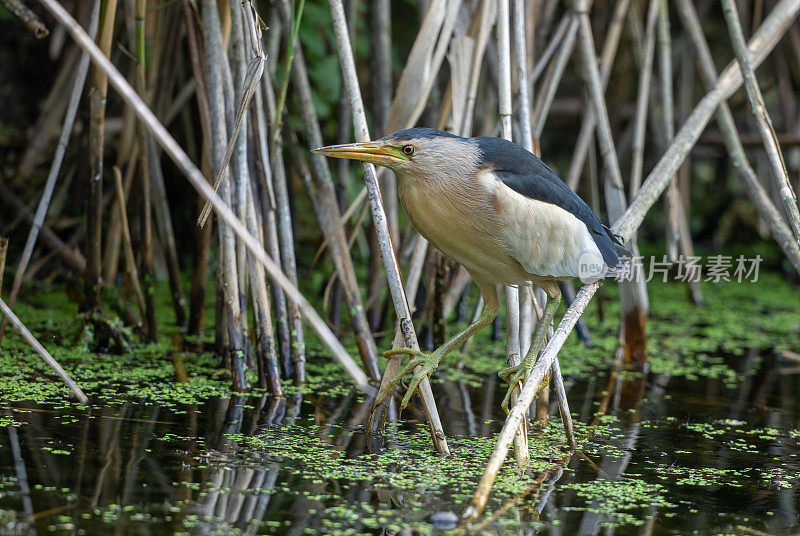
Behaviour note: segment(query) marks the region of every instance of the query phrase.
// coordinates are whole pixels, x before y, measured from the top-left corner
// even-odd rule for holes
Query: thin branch
[[[255,55],[247,67],[242,94],[240,98],[233,126],[233,130],[229,138],[227,148],[214,182],[214,190],[217,191],[223,179],[225,171],[237,144],[238,135],[252,97],[258,87],[264,69],[265,57],[260,46],[260,40],[256,40],[259,45],[254,51]],[[198,219],[198,226],[203,227],[207,221],[211,208],[207,201]],[[292,63],[288,63],[286,80],[288,80],[288,69]],[[305,1],[301,0],[301,9]]]
[[[571,13],[566,33],[556,56],[551,62],[545,79],[542,83],[544,87],[538,91],[533,114],[533,136],[537,139],[541,137],[547,117],[569,58],[573,50],[578,29],[577,17]]]
[[[656,24],[659,13],[659,0],[650,0],[646,19],[645,34],[638,88],[634,124],[631,161],[631,174],[629,186],[630,195],[634,196],[640,187],[643,168],[644,150],[647,119],[647,111],[649,100],[654,52],[655,48]]]
[[[20,332],[23,337],[52,369],[59,375],[81,404],[88,404],[88,398],[78,386],[55,360],[31,333],[27,328],[2,299],[0,299],[0,311],[6,319]]]
[[[39,39],[43,38],[49,35],[49,31],[39,17],[27,7],[19,0],[0,0],[0,3],[20,20],[27,28],[33,32],[35,36]]]
[[[782,200],[792,229],[796,239],[800,244],[800,214],[798,210],[797,199],[791,185],[786,167],[773,125],[765,105],[759,85],[752,67],[748,59],[747,45],[739,19],[735,3],[731,0],[722,0],[723,12],[726,21],[736,57],[739,64],[752,113],[756,120]]]
[[[126,269],[131,286],[133,289],[142,318],[145,318],[146,312],[145,300],[139,282],[139,277],[136,265],[135,257],[133,252],[129,227],[126,209],[126,203],[121,172],[117,166],[113,166],[113,171],[115,182],[115,189],[120,220]]]

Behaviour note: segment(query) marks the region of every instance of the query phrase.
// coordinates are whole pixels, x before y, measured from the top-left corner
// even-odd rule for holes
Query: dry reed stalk
[[[623,25],[628,8],[631,0],[621,0],[616,4],[612,18],[604,35],[603,48],[600,59],[601,78],[603,91],[606,90],[616,55]],[[565,181],[574,191],[577,187],[589,147],[593,139],[597,120],[592,107],[588,107],[584,114],[569,169],[566,175]]]
[[[299,30],[305,3],[305,0],[300,0],[295,12],[292,11],[288,3],[282,3],[279,7],[280,16],[286,28],[287,41],[286,54],[281,87],[278,96],[276,108],[275,127],[275,135],[282,130],[283,121],[282,121],[284,105],[285,105],[289,82],[289,75],[295,55],[295,51],[299,41]]]
[[[530,349],[533,334],[538,321],[533,308],[533,288],[525,288],[520,295],[520,355],[526,355]]]
[[[167,267],[168,282],[169,282],[173,308],[176,316],[176,325],[182,327],[187,326],[188,322],[186,314],[186,299],[184,293],[182,277],[178,260],[177,247],[162,169],[158,157],[158,149],[152,137],[147,136],[148,153],[153,157],[149,159],[150,169],[150,181],[152,205],[152,209],[161,245],[163,249]]]
[[[372,72],[373,106],[375,131],[384,133],[390,115],[392,100],[392,59],[391,12],[389,0],[375,0],[372,4],[372,23],[371,40],[373,52],[371,53],[372,61]],[[392,195],[387,188],[388,184],[383,184],[385,202],[391,199]]]
[[[475,43],[474,35],[476,30],[476,25],[480,23],[478,19],[480,12],[476,12],[473,17],[469,34],[453,37],[447,57],[450,67],[450,81],[445,94],[436,127],[443,130],[449,125],[449,131],[458,132],[464,116],[468,97],[468,92],[471,73],[473,50]]]
[[[222,25],[216,2],[212,0],[204,0],[201,5],[206,63],[206,85],[208,90],[210,115],[212,130],[212,152],[215,169],[220,169],[227,147],[226,107],[224,86],[225,68],[227,61],[224,52]],[[244,342],[241,325],[240,293],[235,238],[229,223],[220,221],[218,226],[220,249],[219,261],[224,304],[223,313],[227,327],[234,392],[244,392],[246,380],[244,374]],[[220,196],[225,206],[232,206],[231,183],[228,170],[226,170],[219,188]],[[217,318],[218,323],[222,320]]]
[[[205,84],[204,65],[204,51],[198,35],[197,15],[187,0],[183,0],[181,4],[184,22],[187,33],[187,41],[192,69],[192,77],[195,83],[202,139],[201,158],[203,173],[210,181],[211,165],[210,161],[211,147],[211,123],[207,89]],[[211,224],[202,228],[196,227],[195,232],[197,247],[195,252],[191,282],[189,313],[188,333],[196,335],[203,332],[205,321],[205,303],[211,242],[213,234]],[[202,201],[198,200],[198,209],[202,210]]]
[[[270,304],[264,267],[254,259],[252,255],[248,254],[248,261],[247,270],[250,276],[250,283],[253,300],[257,346],[257,364],[260,388],[267,389],[272,396],[284,396],[280,382],[280,368],[277,357]],[[260,238],[261,233],[259,232],[252,195],[248,195],[246,200],[247,206],[247,224],[248,230],[253,236]],[[232,13],[232,18],[236,17],[236,13]],[[233,34],[235,39],[236,32],[235,28]],[[234,2],[233,6],[238,6]]]
[[[429,4],[397,85],[385,129],[388,134],[415,125],[425,107],[451,37],[461,0],[432,0]]]
[[[496,3],[490,0],[483,0],[476,14],[479,19],[475,34],[467,98],[462,121],[456,132],[461,135],[467,137],[471,136],[474,116],[474,109],[477,98],[481,69],[486,48],[496,15]]]
[[[74,81],[74,85],[68,101],[67,108],[61,132],[41,197],[18,265],[7,302],[8,307],[13,309],[19,291],[41,227],[47,214],[72,130],[80,101],[89,67],[89,55],[83,52],[80,58]],[[100,0],[94,0],[88,32],[92,39],[96,38],[100,9]],[[4,317],[0,326],[0,342],[5,330],[6,320]]]
[[[687,39],[683,39],[680,51],[681,56],[678,95],[676,106],[676,115],[678,124],[682,123],[689,112],[694,101],[694,93],[696,80],[694,63],[692,55],[692,48]],[[679,187],[682,197],[682,204],[684,211],[684,218],[688,221],[690,218],[691,206],[692,160],[690,156],[679,169],[678,174]]]
[[[223,175],[234,152],[237,151],[241,154],[245,145],[244,141],[238,138],[241,127],[246,125],[247,110],[254,93],[257,89],[263,72],[265,58],[260,47],[260,40],[256,40],[259,46],[253,49],[254,57],[248,65],[244,68],[244,35],[240,18],[231,15],[231,22],[233,45],[233,52],[240,67],[237,71],[237,86],[238,106],[227,148],[214,182],[215,192],[219,187],[220,183],[223,179]],[[212,208],[207,202],[198,220],[198,225],[204,226]],[[247,9],[252,9],[252,5],[248,4]],[[305,1],[301,0],[301,5]]]
[[[281,259],[280,242],[276,212],[273,174],[270,165],[270,158],[268,146],[271,140],[269,134],[263,100],[263,91],[257,89],[254,95],[256,112],[252,122],[253,144],[258,154],[255,167],[256,173],[250,185],[252,194],[248,196],[248,219],[249,217],[249,205],[255,203],[256,191],[260,202],[260,212],[254,207],[254,214],[260,215],[262,233],[254,233],[256,237],[263,233],[266,239],[262,239],[262,244],[266,243],[269,255],[275,260]],[[297,341],[290,332],[290,322],[294,327],[294,317],[290,318],[289,307],[283,290],[278,285],[272,285],[272,292],[276,329],[272,328],[272,313],[268,307],[263,315],[266,324],[257,335],[270,345],[265,348],[259,340],[259,366],[260,382],[265,386],[271,381],[273,391],[281,392],[280,379],[280,367],[276,350],[276,345],[284,364],[284,369],[288,378],[292,370],[292,356],[293,346]],[[255,22],[252,5],[247,7],[240,15],[251,35],[248,50],[261,50],[260,31]],[[251,275],[251,286],[253,290],[254,310],[257,305],[257,300],[269,304],[265,286],[263,293],[267,300],[259,296],[261,283],[256,283]],[[260,269],[261,275],[256,279],[266,285],[264,269],[249,254],[247,263],[252,266],[250,274]],[[259,227],[254,221],[254,227]],[[293,243],[288,246],[293,249]]]
[[[228,61],[223,62],[226,120],[229,132],[228,146],[221,165],[225,167],[229,160],[231,169],[231,200],[239,219],[247,224],[248,218],[248,197],[252,197],[247,138],[249,120],[249,100],[246,93],[255,91],[263,68],[263,58],[257,56],[256,65],[261,62],[261,67],[257,69],[258,80],[252,78],[248,88],[247,73],[247,63],[245,57],[245,37],[241,18],[242,4],[230,1],[223,5],[230,16],[231,26],[229,54]],[[240,316],[239,323],[242,336],[242,345],[243,357],[250,366],[254,365],[249,323],[247,318],[249,273],[246,249],[241,241],[236,240],[236,265],[237,269]],[[238,136],[240,128],[244,132],[244,136]],[[235,103],[239,103],[237,109],[233,108]],[[217,177],[222,176],[218,170]],[[257,238],[261,235],[253,233]]]
[[[625,221],[621,229],[623,236],[629,235],[632,230],[640,224],[643,216],[639,208],[651,202],[653,195],[659,192],[664,176],[664,171],[677,168],[696,141],[719,104],[735,92],[742,82],[741,74],[736,63],[732,61],[710,87],[708,92],[695,107],[680,130],[676,135],[668,150],[650,174],[629,208],[634,217]],[[752,66],[756,67],[762,62],[783,34],[800,7],[800,0],[780,0],[750,40],[749,46]],[[800,258],[797,251],[785,247],[783,236],[779,233],[778,241],[795,267],[800,271]]]
[[[147,336],[150,341],[158,342],[158,329],[155,305],[155,275],[153,265],[152,201],[151,185],[149,163],[151,158],[150,149],[147,142],[147,131],[141,123],[136,124],[136,138],[139,149],[138,154],[137,175],[141,191],[140,220],[142,235],[139,245],[141,261],[141,272],[144,283],[145,309],[144,313]],[[147,12],[147,0],[135,0],[135,46],[136,66],[135,81],[140,95],[147,95],[145,40],[145,19]]]
[[[532,115],[533,119],[533,135],[535,139],[540,138],[543,131],[544,125],[567,63],[573,49],[578,28],[577,16],[572,15],[563,40],[557,54],[549,64],[545,79],[542,83],[543,88],[539,90]]]
[[[544,353],[540,357],[524,384],[519,399],[507,417],[486,467],[483,477],[479,483],[469,507],[465,510],[463,517],[470,520],[475,519],[483,512],[490,491],[500,467],[509,449],[517,428],[524,417],[527,409],[550,368],[555,361],[556,354],[565,341],[567,336],[588,304],[591,298],[599,287],[599,283],[591,283],[581,288],[571,306],[567,310],[553,336],[549,341]]]
[[[125,195],[121,173],[118,167],[114,165],[113,170],[115,182],[115,189],[122,236],[123,248],[126,270],[130,284],[133,289],[142,318],[146,317],[146,309],[145,300],[139,282],[139,278],[132,246],[126,209]]]
[[[627,241],[640,225],[646,214],[667,186],[671,175],[675,172],[699,137],[700,133],[716,107],[742,84],[741,73],[730,63],[724,72],[693,111],[622,216],[612,225],[612,231]],[[559,324],[543,353],[523,386],[519,401],[512,409],[505,422],[470,505],[462,516],[473,520],[483,512],[492,485],[511,445],[517,428],[563,344],[591,299],[599,287],[599,283],[590,283],[581,288]],[[800,0],[781,0],[774,8],[755,33],[748,47],[754,67],[759,65],[778,42],[800,9]],[[681,0],[684,6],[692,7],[689,0]]]
[[[496,29],[498,65],[498,97],[501,137],[509,141],[513,141],[512,114],[511,68],[511,52],[509,18],[510,14],[509,5],[509,0],[498,0]],[[505,286],[506,318],[506,353],[508,366],[515,366],[520,364],[522,360],[520,352],[520,328],[519,291],[517,287],[511,286]],[[524,466],[530,458],[528,447],[527,421],[523,421],[519,428],[515,439],[514,456],[518,466]],[[510,399],[512,404],[516,403],[518,387]]]
[[[260,218],[268,244],[270,256],[274,259],[281,258],[276,216],[273,173],[270,164],[269,146],[271,139],[269,133],[262,89],[254,92],[255,112],[252,123],[253,144],[258,156],[255,160],[255,174],[252,186],[254,192],[258,192],[259,205],[256,211]],[[290,332],[290,313],[285,294],[279,286],[273,284],[271,288],[274,307],[276,343],[279,355],[283,363],[286,377],[292,377],[292,336]],[[244,10],[243,15],[246,25],[255,24],[252,10]],[[255,45],[261,47],[259,36]],[[256,47],[252,43],[248,50]],[[260,30],[255,32],[260,36]],[[289,275],[289,270],[283,269]],[[250,259],[251,263],[256,261]]]
[[[373,165],[364,163],[363,167],[375,229],[378,235],[387,275],[388,282],[404,342],[407,347],[418,350],[419,346],[411,317],[410,310],[403,288],[398,265],[389,230]],[[342,70],[353,116],[355,138],[360,141],[366,141],[370,139],[353,56],[344,11],[341,0],[329,0],[330,7]],[[437,452],[447,455],[449,450],[428,379],[424,378],[419,385],[419,391],[425,413],[431,429],[433,442]],[[393,356],[389,361],[384,372],[381,389],[399,372],[401,356]],[[384,418],[390,397],[384,397],[385,403],[373,407],[371,415],[370,432]]]
[[[330,350],[359,388],[365,391],[371,391],[366,376],[358,367],[326,324],[300,292],[283,274],[278,265],[267,256],[256,240],[246,229],[220,197],[216,195],[203,174],[192,162],[122,75],[87,35],[73,17],[55,0],[40,0],[45,8],[64,26],[80,48],[89,52],[92,61],[104,71],[122,99],[135,110],[137,117],[146,125],[161,147],[167,152],[195,189],[204,197],[210,199],[219,218],[226,222],[268,272],[274,283],[283,287],[289,297],[297,302],[312,328],[316,331],[322,341]],[[4,187],[0,181],[0,195]]]
[[[661,129],[666,140],[665,147],[669,142],[674,134],[673,78],[672,71],[672,44],[670,35],[669,8],[667,0],[661,0],[658,21],[658,68],[659,74],[658,78],[662,125]],[[679,209],[680,197],[677,180],[677,176],[673,176],[667,189],[667,193],[665,197],[666,225],[666,244],[667,258],[672,262],[676,262],[678,258],[679,232]]]
[[[647,115],[651,82],[653,61],[656,37],[656,26],[660,10],[660,0],[650,0],[646,17],[644,40],[642,48],[642,60],[638,84],[637,99],[633,122],[634,126],[631,156],[631,174],[629,185],[631,197],[635,196],[641,184],[643,168]]]
[[[548,43],[537,60],[527,79],[530,90],[533,92],[534,84],[547,66],[562,42],[573,19],[573,13],[568,11],[561,18],[556,28],[553,32]]]
[[[531,97],[528,92],[533,92],[533,86],[528,86],[528,66],[529,62],[528,49],[535,49],[533,34],[529,39],[526,34],[526,25],[535,30],[534,6],[532,2],[527,4],[530,11],[530,17],[526,17],[524,0],[514,0],[514,22],[513,31],[518,90],[517,101],[518,99],[520,143],[524,148],[533,153],[535,152],[530,109]],[[530,348],[535,325],[539,320],[534,316],[532,294],[529,289],[525,289],[520,296],[520,325],[519,329],[520,345],[520,356],[526,356]],[[515,402],[516,394],[511,402]]]
[[[597,121],[597,135],[605,172],[605,182],[604,189],[609,220],[615,222],[624,212],[627,204],[618,160],[603,93],[601,76],[594,47],[587,0],[578,0],[575,8],[578,13],[581,67],[586,78],[590,99]],[[641,266],[632,262],[631,269],[632,279],[619,282],[620,292],[621,337],[625,354],[625,362],[640,366],[647,360],[646,335],[646,322],[649,305],[646,288]],[[631,240],[629,246],[635,255],[638,250],[635,240]]]
[[[107,77],[101,69],[94,68],[92,87],[90,91],[90,111],[89,156],[90,168],[89,191],[87,206],[87,234],[85,288],[85,307],[92,312],[99,310],[101,287],[101,246],[102,224],[102,202],[104,124],[107,89]],[[102,6],[103,18],[98,37],[98,45],[105,55],[109,57],[113,39],[113,30],[117,4],[117,0],[104,0]]]
[[[674,135],[674,111],[672,91],[672,59],[668,4],[662,0],[660,6],[658,19],[659,61],[659,73],[662,121],[663,125],[663,148],[665,150]],[[684,204],[679,185],[678,176],[683,170],[685,166],[681,166],[677,174],[672,180],[668,188],[666,199],[667,229],[667,257],[672,262],[678,262],[678,249],[685,259],[695,256],[688,220],[684,208]],[[690,295],[694,304],[703,304],[703,299],[699,284],[695,279],[688,281]],[[690,173],[688,167],[685,173]]]
[[[298,281],[292,223],[291,206],[282,147],[283,139],[281,133],[270,137],[269,149],[273,189],[275,196],[278,236],[280,247],[280,264],[291,283],[296,286]],[[298,304],[286,296],[288,315],[286,321],[290,336],[290,350],[283,354],[285,371],[294,370],[295,382],[302,383],[306,382],[305,363],[306,362],[304,328]],[[274,91],[270,79],[262,82],[263,95],[266,101],[267,114],[273,126],[276,113]],[[284,323],[284,319],[278,318],[278,323]],[[261,94],[256,98],[261,100]]]
[[[655,50],[657,28],[660,11],[660,0],[650,0],[645,21],[645,31],[642,45],[635,48],[642,51],[640,55],[640,72],[635,113],[633,121],[631,156],[631,176],[629,186],[630,196],[633,197],[637,193],[641,183],[643,168],[646,128],[652,76],[652,72]],[[638,255],[637,234],[633,232],[633,240],[632,255]],[[633,9],[629,18],[630,23],[638,25],[639,21]],[[639,269],[637,276],[641,277],[642,273]],[[665,147],[670,141],[665,138]]]
[[[756,121],[773,173],[776,184],[795,238],[800,245],[800,214],[798,210],[797,199],[791,184],[776,133],[765,105],[757,79],[748,59],[747,45],[739,19],[735,3],[730,0],[722,0],[723,12],[728,28],[734,51],[742,73],[751,111]]]
[[[471,282],[471,277],[464,267],[459,265],[454,276],[452,277],[451,284],[443,299],[444,315],[451,316],[465,294],[467,288]]]
[[[88,403],[88,399],[83,392],[58,363],[47,351],[31,333],[27,328],[2,299],[0,299],[0,311],[6,319],[20,332],[23,337],[42,358],[59,376],[65,383],[73,394],[82,405]]]
[[[277,334],[277,343],[287,376],[293,375],[297,384],[306,383],[305,362],[305,338],[301,330],[298,338],[297,325],[302,330],[302,318],[295,305],[287,300],[282,288],[276,285],[270,285],[274,307],[274,316],[277,320],[275,330]],[[280,248],[280,240],[276,213],[274,209],[269,209],[264,211],[264,223],[265,244],[270,257],[276,260],[281,259],[281,267],[283,263]],[[280,366],[277,370],[280,374]]]
[[[526,34],[525,2],[521,0],[514,0],[514,21],[513,26],[514,46],[518,87],[518,93],[517,97],[519,114],[520,137],[521,145],[530,152],[534,152],[534,148],[530,106],[529,85],[523,82],[527,80],[528,65],[527,50],[528,44]],[[527,21],[530,25],[535,21]]]
[[[325,157],[318,155],[311,155],[314,184],[318,197],[316,215],[324,234],[331,239],[329,245],[332,258],[342,284],[356,340],[363,363],[369,377],[375,380],[380,379],[380,372],[377,360],[377,349],[367,319],[349,249],[345,232],[342,225],[332,179]],[[295,55],[292,64],[292,79],[300,104],[306,138],[312,147],[320,147],[324,145],[320,128],[313,102],[311,88],[306,69],[302,47],[298,41],[295,48]],[[276,5],[284,26],[288,28],[289,14],[288,0],[280,0]]]
[[[178,39],[181,38],[179,8],[173,7],[163,10],[149,10],[144,6],[145,12],[142,16],[142,30],[147,25],[146,32],[154,42],[150,47],[150,60],[144,66],[144,87],[148,87],[145,81],[150,80],[153,86],[146,91],[153,108],[159,110],[162,117],[167,115],[168,97],[173,95],[177,76]],[[161,248],[165,259],[173,307],[177,325],[183,327],[187,324],[185,299],[170,208],[166,192],[158,147],[150,136],[146,136],[149,185],[148,183],[151,220],[147,232],[152,233],[152,224],[154,220]],[[144,22],[144,16],[148,16],[148,22]],[[147,58],[142,54],[142,62]],[[142,129],[137,127],[137,133]],[[140,93],[145,94],[143,89]]]
[[[103,258],[103,276],[105,281],[114,281],[118,270],[121,235],[121,230],[118,211],[111,210],[110,220],[107,231],[104,245]],[[117,166],[121,168],[122,162],[126,162],[126,169],[123,182],[125,195],[127,200],[129,195],[133,177],[138,159],[138,145],[134,142],[129,149],[122,147],[124,134],[120,138],[118,153]],[[126,160],[120,157],[123,151],[127,153]],[[131,124],[135,127],[135,123],[131,120]],[[133,114],[126,109],[126,113]]]

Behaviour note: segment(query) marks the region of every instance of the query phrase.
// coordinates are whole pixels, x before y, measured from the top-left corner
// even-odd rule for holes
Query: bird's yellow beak
[[[379,140],[375,141],[365,142],[328,146],[312,150],[313,153],[329,157],[350,159],[373,163],[378,165],[389,166],[394,163],[402,162],[408,160],[401,150],[391,145],[384,141]]]

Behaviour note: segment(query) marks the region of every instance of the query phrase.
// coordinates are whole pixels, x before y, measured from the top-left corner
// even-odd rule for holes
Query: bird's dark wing
[[[622,245],[618,238],[603,224],[583,200],[552,170],[540,159],[522,147],[510,141],[492,137],[475,137],[476,141],[483,153],[484,165],[493,171],[504,184],[520,194],[532,199],[556,205],[572,214],[587,226],[607,265],[611,267],[617,266],[619,262],[617,248]]]

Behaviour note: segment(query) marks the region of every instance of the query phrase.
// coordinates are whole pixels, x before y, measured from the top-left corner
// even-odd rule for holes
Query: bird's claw
[[[520,391],[530,372],[533,367],[532,363],[529,367],[524,361],[521,364],[506,368],[498,372],[498,376],[505,381],[510,384],[506,394],[501,404],[501,406],[507,415],[510,413],[509,404],[515,388],[519,382]],[[536,392],[535,399],[539,394],[549,383],[549,377],[545,377]]]
[[[507,415],[509,412],[509,403],[514,390],[518,383],[520,384],[520,390],[522,385],[527,377],[529,370],[523,362],[521,364],[505,368],[498,372],[498,375],[501,379],[510,384],[506,394],[501,404],[502,409],[503,409]]]
[[[384,353],[384,356],[393,355],[400,353],[408,355],[415,355],[416,357],[410,360],[406,365],[386,386],[378,396],[376,403],[380,403],[387,393],[391,391],[402,379],[406,374],[419,366],[423,367],[420,370],[415,372],[413,377],[401,402],[401,410],[406,407],[421,381],[431,375],[438,365],[440,359],[434,354],[426,354],[420,351],[406,348],[399,348],[390,350]]]

